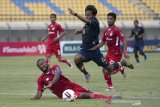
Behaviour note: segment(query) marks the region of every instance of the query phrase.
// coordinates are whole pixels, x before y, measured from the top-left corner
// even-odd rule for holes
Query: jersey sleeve
[[[44,85],[40,76],[37,80],[37,91],[43,91],[44,87]]]
[[[117,35],[120,39],[122,42],[124,39],[124,35],[118,28],[116,31]]]
[[[64,30],[61,26],[61,25],[58,24],[58,28],[59,32],[64,32]]]

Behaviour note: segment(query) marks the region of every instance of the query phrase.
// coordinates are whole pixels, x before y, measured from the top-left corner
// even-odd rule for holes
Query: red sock
[[[50,58],[46,57],[46,61],[49,66],[50,66]]]
[[[91,99],[112,99],[112,96],[108,96],[100,94],[96,94],[94,93],[90,95]]]
[[[61,57],[59,61],[60,62],[62,62],[68,64],[67,58],[66,60],[64,57]]]
[[[112,87],[112,83],[111,76],[108,74],[104,74],[104,78],[106,81],[108,86],[111,87]]]

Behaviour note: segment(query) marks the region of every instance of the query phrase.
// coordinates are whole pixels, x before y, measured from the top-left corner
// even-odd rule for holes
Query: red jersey
[[[102,41],[106,43],[108,48],[107,56],[105,57],[110,57],[109,60],[113,59],[118,60],[122,59],[121,58],[120,56],[122,56],[122,51],[120,47],[120,40],[122,41],[124,40],[124,36],[120,30],[119,28],[114,25],[113,27],[109,28],[107,28],[104,32],[102,37]],[[117,57],[119,56],[119,58],[114,58],[114,57],[118,56]]]
[[[60,32],[64,32],[64,30],[61,26],[60,24],[56,23],[54,24],[52,24],[48,25],[48,46],[53,46],[58,45],[59,46],[60,45],[59,41],[57,41],[53,43],[53,40],[57,37],[59,36]]]
[[[60,98],[62,98],[62,94],[64,90],[65,91],[67,89],[73,89],[75,91],[80,91],[78,90],[82,91],[86,91],[86,90],[82,88],[78,85],[76,83],[72,82],[64,76],[61,74],[59,80],[49,88],[51,92]],[[50,83],[48,82],[51,82],[54,77],[54,73],[56,70],[60,70],[59,66],[58,65],[54,65],[49,71],[50,72],[44,73],[42,73],[39,77],[37,81],[38,85],[37,90],[39,91],[43,91],[44,86],[46,86]]]

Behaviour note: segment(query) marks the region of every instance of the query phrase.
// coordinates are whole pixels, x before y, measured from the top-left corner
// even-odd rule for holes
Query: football
[[[75,100],[76,99],[76,95],[74,91],[70,89],[68,89],[64,91],[62,95],[64,101],[71,102]]]

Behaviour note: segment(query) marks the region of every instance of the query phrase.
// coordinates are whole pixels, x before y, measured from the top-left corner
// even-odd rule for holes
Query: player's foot
[[[145,54],[144,56],[144,60],[147,60],[147,56]]]
[[[73,66],[70,60],[67,60],[67,64],[72,70]]]
[[[124,66],[123,65],[120,69],[120,71],[124,78],[126,78],[126,71]]]
[[[114,95],[113,94],[112,99],[122,99],[122,95]]]
[[[106,91],[115,91],[115,89],[112,85],[112,87],[108,87],[108,88],[104,90]]]
[[[126,67],[131,68],[129,69],[134,69],[134,66],[126,59],[124,59],[121,61],[126,63]]]
[[[141,65],[139,64],[141,63],[137,63],[137,66]]]
[[[88,73],[89,74],[85,74],[86,82],[89,83],[90,81],[90,74]]]

